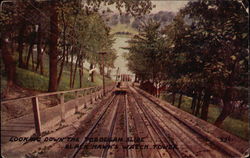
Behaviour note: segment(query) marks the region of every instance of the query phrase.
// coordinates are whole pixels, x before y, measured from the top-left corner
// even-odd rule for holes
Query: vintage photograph
[[[0,37],[1,117],[1,157],[6,158],[246,158],[250,156],[249,139],[250,134],[249,126],[248,79],[249,41],[249,0],[0,0]]]

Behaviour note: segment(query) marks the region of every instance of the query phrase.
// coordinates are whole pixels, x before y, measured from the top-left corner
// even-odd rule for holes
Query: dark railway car
[[[117,81],[116,87],[113,91],[114,94],[123,94],[127,93],[127,88],[124,84],[124,83],[119,81],[118,83]]]

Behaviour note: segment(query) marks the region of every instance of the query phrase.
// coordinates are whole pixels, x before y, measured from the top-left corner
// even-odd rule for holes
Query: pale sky
[[[186,0],[152,0],[153,5],[156,5],[156,7],[152,9],[151,13],[156,13],[160,11],[166,11],[177,12],[187,4],[189,2]]]
[[[121,38],[116,38],[116,40],[113,48],[117,51],[118,58],[116,60],[114,64],[116,68],[112,70],[111,74],[114,75],[116,74],[116,71],[119,66],[120,73],[123,74],[131,74],[133,73],[129,71],[127,66],[127,62],[125,58],[123,56],[124,52],[126,52],[128,51],[120,48],[123,47],[127,47],[128,45],[129,44],[125,41],[129,40],[127,38],[123,38],[119,37]],[[152,0],[152,4],[156,6],[156,7],[152,9],[151,13],[157,13],[160,11],[167,11],[176,13],[188,3],[188,0]],[[110,8],[113,12],[117,13],[120,12],[116,9],[115,5],[111,5],[109,6],[103,7],[103,9]]]
[[[156,6],[156,7],[152,9],[151,13],[156,13],[160,11],[168,11],[175,12],[175,13],[179,11],[182,8],[188,3],[188,0],[152,0],[152,4]],[[108,7],[114,12],[118,12],[118,11],[115,7],[114,5],[111,5],[103,7],[104,8]]]

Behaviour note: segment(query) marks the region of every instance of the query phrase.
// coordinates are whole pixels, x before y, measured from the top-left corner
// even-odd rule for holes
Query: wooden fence
[[[61,121],[65,121],[65,94],[68,93],[75,93],[75,99],[82,97],[83,96],[79,94],[81,93],[84,95],[88,94],[92,95],[90,97],[90,103],[92,104],[94,100],[95,100],[99,99],[103,97],[103,91],[101,86],[97,86],[99,87],[93,87],[77,89],[65,91],[52,92],[39,94],[37,95],[25,97],[15,98],[11,99],[1,100],[1,104],[9,103],[17,101],[30,99],[32,102],[32,106],[34,117],[35,130],[37,135],[37,136],[41,136],[41,120],[39,108],[39,98],[42,97],[56,95],[58,95],[60,99],[60,103],[61,115]],[[109,85],[106,89],[107,92],[112,90],[114,86],[113,85]],[[78,112],[79,112],[79,105],[77,104],[75,104],[75,111]],[[85,106],[86,108],[86,103]]]

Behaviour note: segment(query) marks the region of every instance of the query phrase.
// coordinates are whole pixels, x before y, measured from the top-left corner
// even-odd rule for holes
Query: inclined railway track
[[[127,126],[128,128],[127,122],[128,124],[127,115],[127,111],[126,106],[127,102],[126,99],[127,99],[126,95],[121,94],[119,95],[112,95],[111,99],[107,101],[108,102],[104,105],[105,107],[103,111],[96,121],[93,124],[83,137],[79,145],[79,148],[76,148],[71,155],[71,158],[80,157],[82,156],[80,151],[85,149],[82,147],[91,143],[89,141],[87,138],[91,138],[92,137],[96,138],[98,133],[99,128],[103,128],[103,122],[106,121],[107,117],[110,115],[108,122],[108,127],[105,127],[109,130],[104,132],[103,136],[108,139],[112,140],[112,137],[117,137],[116,134],[117,132],[119,134],[119,130],[118,132],[115,131],[118,129],[116,129],[119,124],[119,118],[121,118],[121,114],[123,115],[123,125],[122,130],[125,132],[121,135],[123,135],[125,140],[128,135],[128,131]],[[108,148],[102,148],[104,149],[98,151],[97,155],[100,157],[104,158],[109,157],[114,157],[115,155],[114,154],[116,151],[109,153],[112,148],[111,149],[106,146],[111,146],[116,144],[116,142],[114,143],[110,141],[107,141],[102,144]],[[124,150],[123,152],[118,154],[123,155],[118,157],[128,157],[129,152]],[[121,113],[121,108],[125,112]]]
[[[109,129],[110,129],[108,134],[108,138],[111,138],[114,132],[114,128],[117,121],[117,118],[118,112],[117,112],[120,105],[119,102],[120,104],[120,98],[118,98],[116,105],[115,103],[116,107],[115,105],[115,110],[114,110],[115,112],[113,113],[111,123]],[[107,158],[108,148],[104,149],[103,148],[101,155],[102,158],[106,158],[106,156]],[[104,144],[107,146],[110,145],[110,141],[108,141]],[[118,97],[120,97],[119,95]]]
[[[116,100],[117,96],[113,95],[109,101],[108,101],[106,105],[104,105],[105,107],[104,111],[101,114],[90,129],[88,130],[81,141],[79,145],[79,148],[76,148],[73,152],[71,156],[71,158],[75,158],[79,153],[79,152],[83,146],[87,144],[88,142],[89,141],[85,138],[89,138],[94,131],[97,127],[101,121],[104,117],[110,107]],[[104,154],[106,153],[101,153]]]
[[[236,148],[225,143],[219,142],[219,140],[199,128],[195,127],[183,117],[178,116],[172,111],[161,105],[149,96],[139,90],[132,87],[129,87],[125,92],[113,93],[104,106],[100,114],[91,126],[86,132],[80,143],[79,148],[76,148],[71,155],[72,158],[83,156],[81,150],[86,150],[81,147],[90,144],[94,144],[97,142],[90,142],[85,138],[103,136],[112,139],[112,137],[123,138],[123,142],[112,142],[108,141],[103,143],[104,146],[132,146],[137,144],[141,145],[150,144],[148,150],[139,149],[131,150],[127,150],[124,148],[106,148],[99,150],[93,150],[95,156],[104,158],[108,157],[112,158],[119,157],[129,157],[134,158],[138,157],[173,158],[197,158],[195,157],[204,158],[202,157],[211,158],[221,157],[226,158],[237,157],[242,157],[242,154]],[[144,142],[131,142],[126,140],[133,137],[133,138],[140,137],[144,137],[146,141]],[[166,148],[154,148],[157,143],[165,147]]]
[[[146,108],[141,101],[141,99],[136,94],[134,90],[133,91],[132,89],[133,93],[132,97],[133,96],[135,101],[135,105],[143,112],[143,114],[147,120],[150,124],[154,131],[160,139],[161,143],[165,146],[174,147],[171,149],[167,149],[167,152],[170,153],[171,157],[178,158],[184,157],[183,156],[183,155],[176,147],[175,149],[176,144],[174,143],[172,139],[166,132],[159,124],[154,117]],[[162,158],[161,154],[160,155]]]
[[[119,148],[113,149],[114,148],[110,149],[107,150],[107,154],[100,157],[111,157],[109,158],[118,157],[128,157],[128,153],[130,153],[126,150],[123,150],[122,147],[128,145],[128,141],[127,143],[126,140],[129,134],[127,133],[129,132],[127,128],[128,126],[127,112],[126,108],[127,104],[126,98],[126,94],[125,93],[123,94],[119,94],[119,104],[116,106],[118,107],[116,117],[116,121],[113,126],[114,132],[113,130],[112,137],[115,138],[120,138],[124,141],[111,142],[111,145],[118,147]]]
[[[147,131],[148,138],[151,139],[152,143],[150,144],[157,144],[157,138],[159,139],[160,134],[154,132],[152,132],[156,130],[151,126],[149,126],[150,124],[147,118],[145,118],[145,115],[140,115],[141,112],[141,114],[143,113],[140,108],[138,106],[134,97],[130,96],[130,99],[129,99],[132,106],[133,104],[134,108],[132,107],[131,106],[132,110],[136,111],[139,115],[136,119],[140,120],[137,118],[139,117],[142,121],[145,126],[145,127]],[[146,151],[145,152],[141,151],[142,152],[138,155],[142,155],[136,157],[156,157],[163,158],[165,154],[161,152],[158,150],[153,150],[149,152]],[[139,134],[141,133],[141,130],[138,126],[135,131]],[[151,154],[150,152],[154,152],[154,155],[149,155]],[[135,122],[136,125],[136,120],[134,119],[133,121]],[[161,142],[162,144],[162,140],[160,140]],[[134,115],[136,115],[135,112]]]
[[[187,157],[212,157],[210,158],[217,157],[232,157],[234,158],[243,157],[242,153],[235,149],[229,145],[220,141],[220,140],[215,137],[210,135],[205,132],[194,127],[187,122],[182,120],[182,119],[177,117],[172,113],[168,110],[144,94],[138,91],[131,87],[130,88],[137,103],[144,112],[144,115],[148,115],[148,118],[151,119],[151,122],[162,122],[158,125],[165,128],[165,132],[171,134],[171,139],[177,143],[179,147],[179,151],[180,155],[170,156],[175,158],[176,156]],[[140,98],[143,98],[144,102],[142,103]],[[169,125],[172,128],[168,128]],[[149,116],[150,114],[151,112],[151,116]],[[154,121],[152,120],[157,119]]]

